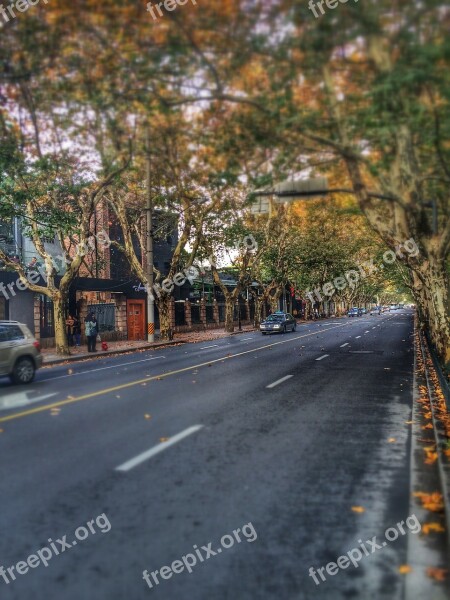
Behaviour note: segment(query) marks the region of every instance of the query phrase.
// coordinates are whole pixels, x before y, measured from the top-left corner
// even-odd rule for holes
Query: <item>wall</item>
[[[9,320],[16,320],[27,325],[32,332],[35,333],[34,312],[34,295],[32,292],[22,291],[24,292],[19,292],[14,296],[10,297],[9,306]]]

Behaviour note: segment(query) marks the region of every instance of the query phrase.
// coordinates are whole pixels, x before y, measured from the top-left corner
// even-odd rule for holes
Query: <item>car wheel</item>
[[[266,332],[262,332],[261,331],[262,335],[266,335]]]
[[[15,364],[12,372],[10,377],[13,383],[18,384],[27,384],[32,382],[34,378],[36,369],[34,363],[32,359],[28,357],[24,357],[17,360]]]
[[[294,333],[296,330],[296,323],[294,323],[292,330]]]
[[[285,334],[286,334],[287,330],[286,326],[285,324],[282,330],[282,333]]]

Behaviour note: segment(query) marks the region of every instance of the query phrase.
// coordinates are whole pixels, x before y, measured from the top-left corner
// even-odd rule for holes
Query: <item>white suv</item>
[[[41,368],[43,360],[40,350],[39,342],[35,339],[26,325],[13,321],[0,321],[0,376],[9,376],[13,383],[22,384],[26,384],[32,382],[34,378],[36,369]]]

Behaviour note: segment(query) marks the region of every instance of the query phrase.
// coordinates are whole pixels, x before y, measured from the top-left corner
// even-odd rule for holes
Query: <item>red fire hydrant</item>
[[[108,350],[108,346],[107,342],[103,341],[102,344],[102,349],[103,351],[107,351]]]

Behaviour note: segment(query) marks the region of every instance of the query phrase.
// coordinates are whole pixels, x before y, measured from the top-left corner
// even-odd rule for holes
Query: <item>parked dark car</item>
[[[288,313],[286,313],[279,311],[268,316],[260,325],[260,330],[263,335],[273,333],[285,333],[288,331],[296,331],[296,321],[294,317]]]

